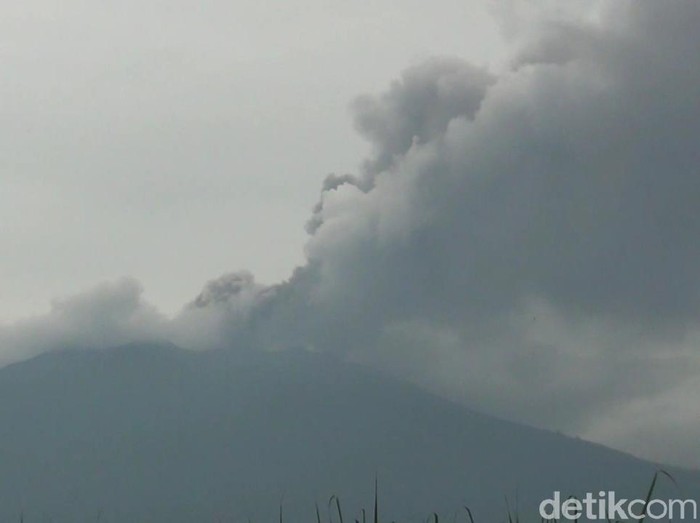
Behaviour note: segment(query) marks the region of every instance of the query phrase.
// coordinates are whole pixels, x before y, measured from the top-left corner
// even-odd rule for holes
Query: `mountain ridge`
[[[11,518],[22,512],[36,518],[50,517],[54,521],[88,521],[100,512],[104,521],[215,521],[217,517],[263,520],[275,517],[281,497],[290,521],[312,516],[314,502],[323,503],[332,493],[340,496],[350,513],[371,505],[374,476],[378,476],[382,509],[395,518],[423,520],[431,511],[451,511],[467,503],[478,517],[492,519],[503,514],[503,497],[517,495],[524,510],[533,511],[538,501],[555,489],[570,493],[608,489],[643,496],[658,465],[597,444],[482,414],[375,371],[328,356],[296,350],[277,353],[193,352],[162,344],[134,344],[105,350],[67,350],[46,354],[0,369],[0,452],[4,472],[0,479],[0,517]],[[681,483],[698,492],[700,473],[668,466]]]

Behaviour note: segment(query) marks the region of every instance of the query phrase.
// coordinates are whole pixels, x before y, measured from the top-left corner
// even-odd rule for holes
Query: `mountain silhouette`
[[[596,444],[480,414],[369,369],[320,354],[294,350],[277,353],[192,352],[163,344],[137,344],[106,350],[75,350],[50,353],[0,369],[0,521],[17,521],[21,513],[25,521],[106,522],[274,521],[282,505],[285,521],[315,521],[315,502],[326,519],[328,497],[338,494],[346,521],[354,521],[364,506],[371,515],[375,477],[378,481],[380,514],[385,520],[422,521],[434,510],[448,517],[467,504],[478,522],[506,520],[506,500],[526,520],[538,521],[537,504],[558,489],[565,495],[614,489],[620,496],[644,497],[657,465]],[[669,468],[687,497],[700,494],[700,473]],[[660,491],[677,496],[678,492],[660,479]]]

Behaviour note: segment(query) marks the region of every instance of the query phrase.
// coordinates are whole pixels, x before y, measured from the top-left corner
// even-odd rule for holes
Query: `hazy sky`
[[[120,3],[118,10],[80,3],[5,5],[0,17],[4,71],[2,82],[1,288],[0,364],[64,346],[107,347],[130,341],[168,339],[184,347],[276,350],[302,346],[378,367],[488,413],[589,438],[657,460],[700,466],[696,445],[700,437],[700,184],[700,3],[695,1],[605,0],[596,3],[511,0],[500,2],[397,2],[269,6],[212,2],[189,6]],[[11,321],[38,312],[32,320]]]
[[[354,131],[347,104],[359,93],[379,90],[404,67],[433,55],[452,54],[484,64],[502,55],[501,37],[490,13],[479,0],[343,2],[307,0],[271,3],[241,0],[91,2],[79,0],[0,1],[0,9],[0,215],[0,321],[9,321],[47,310],[50,300],[116,277],[135,276],[144,284],[146,296],[164,311],[174,312],[215,275],[235,269],[252,269],[263,282],[281,281],[303,260],[304,223],[319,194],[321,180],[330,172],[355,172],[367,148]]]

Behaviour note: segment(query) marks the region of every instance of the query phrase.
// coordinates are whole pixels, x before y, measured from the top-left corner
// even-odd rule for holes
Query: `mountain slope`
[[[323,507],[330,494],[339,493],[349,517],[371,504],[374,478],[378,474],[382,510],[387,516],[422,521],[432,510],[449,511],[469,504],[480,521],[503,517],[505,496],[518,497],[522,513],[534,516],[536,504],[557,489],[566,494],[610,489],[642,498],[656,466],[601,446],[485,416],[360,367],[302,352],[240,356],[227,353],[193,353],[166,346],[142,345],[103,351],[72,351],[49,354],[0,370],[0,520],[15,520],[23,510],[27,521],[94,521],[100,513],[100,521],[158,522],[240,520],[272,520],[282,498],[288,521],[313,517],[315,500]],[[699,493],[699,475],[675,470],[686,493]]]

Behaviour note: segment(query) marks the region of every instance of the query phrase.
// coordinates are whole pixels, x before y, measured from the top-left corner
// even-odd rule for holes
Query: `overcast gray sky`
[[[0,320],[5,322],[48,310],[50,300],[123,275],[135,276],[144,284],[146,296],[164,311],[173,312],[192,298],[211,276],[241,268],[253,269],[260,280],[273,283],[288,277],[292,268],[303,261],[304,225],[327,173],[355,172],[366,148],[353,129],[347,105],[358,93],[379,90],[404,67],[433,55],[458,55],[484,65],[502,55],[501,37],[490,13],[479,0],[341,2],[310,0],[272,3],[244,0],[94,2],[85,0],[0,1],[0,9],[0,243]]]
[[[327,351],[386,370],[485,412],[589,438],[657,460],[699,466],[700,414],[700,180],[697,169],[700,159],[700,3],[694,1],[616,0],[581,2],[506,0],[500,3],[383,1],[364,4],[312,3],[279,6],[216,2],[191,5],[123,3],[113,8],[84,3],[2,5],[1,217],[0,365],[62,346],[107,347],[130,341],[167,338],[185,347],[277,350],[298,346]]]

